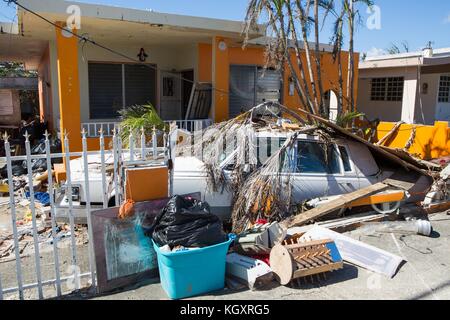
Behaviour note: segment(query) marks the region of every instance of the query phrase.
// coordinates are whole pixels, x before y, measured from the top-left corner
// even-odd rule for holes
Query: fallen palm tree
[[[333,151],[338,139],[364,145],[376,156],[392,164],[394,171],[410,172],[417,176],[429,176],[429,168],[412,157],[400,156],[395,152],[372,144],[329,121],[301,110],[297,113],[277,103],[268,102],[260,105],[231,120],[216,124],[209,128],[194,135],[194,143],[181,148],[180,153],[194,152],[196,156],[202,157],[208,180],[208,188],[214,192],[219,192],[225,188],[232,193],[232,213],[233,231],[239,233],[251,226],[258,220],[281,221],[296,214],[302,214],[302,210],[298,210],[299,203],[294,200],[292,177],[298,173],[298,164],[294,152],[298,137],[313,136],[321,147],[325,156],[325,163],[329,161],[328,157]],[[262,132],[278,137],[283,136],[285,140],[263,162],[258,155],[258,137]],[[228,179],[224,173],[224,164],[229,174]]]

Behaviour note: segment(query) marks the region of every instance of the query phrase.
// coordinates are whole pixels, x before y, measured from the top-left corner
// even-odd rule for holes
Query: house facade
[[[409,124],[433,124],[437,121],[450,121],[450,48],[442,49],[435,49],[427,48],[420,52],[389,55],[368,58],[359,65],[359,75],[358,110],[364,113],[371,119],[379,119],[383,121],[394,122],[403,121]]]
[[[67,133],[70,140],[71,150],[81,150],[81,128],[87,129],[89,137],[89,149],[98,148],[98,130],[101,126],[109,135],[118,119],[118,110],[136,104],[152,103],[163,120],[186,120],[193,83],[208,83],[212,86],[208,119],[187,119],[191,121],[223,121],[235,116],[244,110],[264,101],[278,101],[293,109],[302,108],[288,71],[266,69],[264,26],[256,26],[249,34],[249,45],[243,50],[242,22],[158,13],[147,10],[138,10],[57,0],[21,0],[20,4],[42,17],[18,7],[18,25],[2,25],[0,60],[23,61],[28,69],[38,70],[41,117],[56,132]],[[338,67],[332,56],[330,45],[321,45],[322,70],[324,91],[329,92],[327,102],[332,110],[336,109],[339,82]],[[97,43],[97,45],[84,41],[49,23],[53,23],[65,28],[69,17],[75,12],[80,14],[79,25],[73,32]],[[343,65],[344,83],[347,78],[346,64]],[[342,60],[347,62],[348,52],[342,52]],[[306,64],[306,57],[302,52],[302,58]],[[359,61],[359,55],[355,53],[355,60]]]

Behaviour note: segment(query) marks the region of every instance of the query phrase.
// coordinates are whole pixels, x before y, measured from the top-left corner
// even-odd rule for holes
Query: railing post
[[[51,151],[50,146],[49,135],[47,131],[45,133],[45,142],[46,158],[48,178],[48,187],[47,191],[49,195],[50,199],[50,203],[52,231],[53,249],[54,253],[55,269],[56,287],[57,295],[59,298],[62,294],[61,285],[59,264],[58,245],[58,240],[56,226],[55,210],[53,182],[53,176],[51,158]]]
[[[14,194],[14,186],[12,172],[11,152],[10,145],[6,132],[4,138],[5,151],[7,163],[7,172],[9,188],[9,199],[11,214],[11,219],[13,232],[14,242],[14,247],[16,267],[16,274],[18,285],[19,297],[22,301],[24,298],[21,265],[20,251],[19,246],[18,233],[16,221],[16,212]]]
[[[66,197],[68,198],[69,208],[69,220],[71,232],[72,261],[74,273],[75,289],[79,290],[80,286],[79,279],[77,259],[77,251],[75,237],[75,228],[73,212],[72,186],[71,175],[70,156],[68,136],[67,138],[67,131],[64,135],[65,160],[66,164]]]
[[[95,290],[96,287],[96,278],[95,261],[93,243],[93,234],[91,218],[91,202],[90,197],[89,174],[89,167],[86,133],[83,129],[82,136],[83,162],[85,182],[85,192],[86,208],[88,229],[89,243],[88,242],[89,248],[89,264],[90,268],[91,278],[92,285]]]
[[[152,142],[153,154],[153,158],[155,161],[158,157],[158,152],[157,139],[156,128],[154,125],[153,129]]]
[[[24,134],[25,139],[25,143],[26,155],[27,159],[26,162],[27,164],[28,182],[30,197],[30,207],[32,218],[33,238],[35,257],[36,274],[38,286],[38,293],[39,299],[43,300],[43,294],[41,272],[40,260],[39,245],[38,232],[36,220],[36,215],[35,200],[33,180],[33,175],[31,159],[31,150],[28,131]]]
[[[105,155],[105,144],[103,126],[102,126],[99,133],[100,135],[100,148],[101,164],[102,184],[102,191],[103,207],[104,209],[108,208],[107,185],[106,187],[106,176]]]
[[[134,161],[134,138],[133,134],[132,129],[130,129],[129,142],[130,161]]]
[[[145,131],[143,127],[141,129],[141,157],[142,161],[145,161],[146,157],[146,144]]]

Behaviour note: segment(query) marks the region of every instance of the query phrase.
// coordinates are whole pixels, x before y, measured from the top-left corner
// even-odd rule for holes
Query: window
[[[279,151],[284,144],[285,144],[286,140],[285,138],[275,138],[267,137],[265,138],[258,138],[257,141],[257,147],[258,167],[262,165],[267,162],[268,159],[275,153]],[[283,159],[279,162],[284,163]]]
[[[337,174],[341,173],[340,165],[337,150],[334,146],[327,146],[322,143],[303,141],[298,141],[298,148],[297,172],[302,173],[329,174]]]
[[[392,78],[388,78],[387,81],[387,101],[402,101],[403,96],[404,78],[400,77],[396,77]]]
[[[386,78],[374,78],[376,79],[372,79],[371,86],[372,86],[371,93],[371,100],[374,101],[384,101],[385,99],[386,85]]]
[[[346,172],[352,172],[352,167],[350,161],[349,155],[346,148],[343,146],[339,146],[339,149],[341,154],[342,162],[343,160],[344,170]]]
[[[440,80],[439,91],[438,102],[443,103],[449,103],[450,101],[450,76],[441,76]]]
[[[403,97],[404,79],[403,77],[391,77],[389,78],[375,78],[371,80],[371,101],[402,101]]]
[[[128,106],[139,104],[151,103],[155,106],[156,96],[156,75],[155,70],[145,65],[133,64],[117,64],[95,63],[89,63],[88,67],[89,77],[90,119],[113,119],[118,117],[118,111]]]

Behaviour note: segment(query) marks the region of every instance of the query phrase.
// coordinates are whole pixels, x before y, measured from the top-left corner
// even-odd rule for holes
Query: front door
[[[437,100],[436,113],[436,121],[450,121],[450,74],[446,75],[441,75],[439,82],[439,87]]]
[[[160,115],[163,120],[176,120],[181,119],[182,115],[182,90],[181,73],[163,72],[161,74],[161,81],[160,92],[161,96],[160,101]]]

